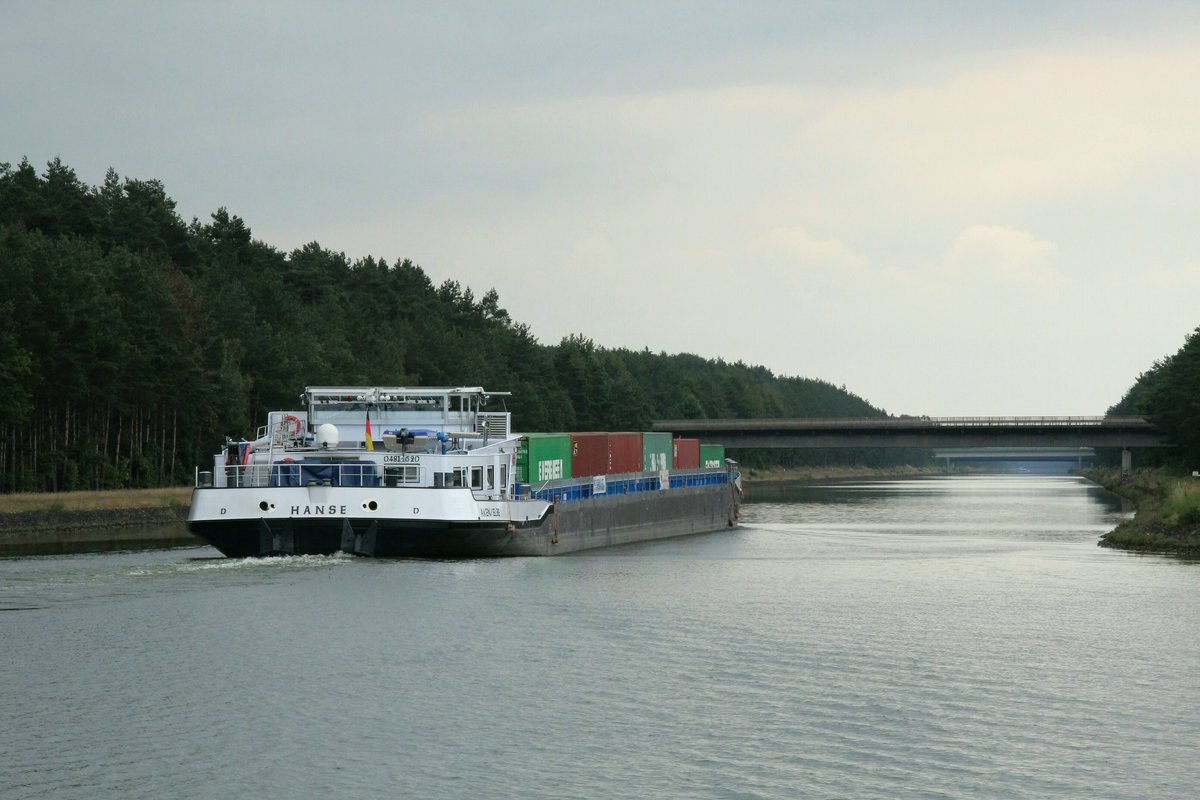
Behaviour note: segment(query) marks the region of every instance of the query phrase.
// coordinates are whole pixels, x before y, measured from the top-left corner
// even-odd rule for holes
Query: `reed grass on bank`
[[[1140,551],[1173,553],[1200,557],[1200,479],[1171,474],[1159,469],[1135,471],[1128,481],[1123,479],[1117,469],[1094,469],[1085,471],[1085,476],[1115,493],[1131,500],[1136,508],[1136,515],[1100,538],[1100,546]]]
[[[0,514],[39,512],[84,511],[122,509],[173,508],[189,506],[192,489],[190,486],[147,489],[63,492],[53,493],[24,493],[0,495]]]

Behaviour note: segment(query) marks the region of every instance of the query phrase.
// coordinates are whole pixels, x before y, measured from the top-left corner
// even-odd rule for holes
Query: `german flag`
[[[367,451],[374,451],[370,419],[369,416],[369,407],[366,411],[365,438],[365,443]]]

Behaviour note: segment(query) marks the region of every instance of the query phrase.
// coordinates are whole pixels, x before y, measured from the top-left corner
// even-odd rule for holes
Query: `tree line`
[[[250,436],[269,410],[294,407],[305,385],[477,385],[514,392],[507,405],[520,430],[645,430],[653,419],[792,416],[884,416],[885,412],[828,381],[775,375],[763,367],[690,356],[606,348],[579,334],[551,346],[540,344],[527,325],[511,318],[493,288],[481,297],[452,279],[436,287],[421,267],[406,259],[349,258],[314,242],[287,253],[254,239],[246,222],[221,207],[206,221],[183,222],[160,181],[123,178],[110,168],[101,186],[88,186],[57,158],[40,173],[28,163],[0,163],[0,267],[6,292],[0,298],[0,491],[47,491],[159,486],[186,483],[226,436]],[[759,462],[839,461],[846,454],[749,454]],[[904,454],[875,454],[874,461],[903,458]]]
[[[1149,454],[1149,459],[1139,456],[1139,462],[1146,464],[1154,463],[1167,464],[1192,470],[1200,468],[1200,326],[1187,336],[1183,345],[1177,352],[1158,360],[1147,370],[1140,375],[1118,403],[1108,409],[1108,414],[1145,416],[1164,431],[1177,447]]]

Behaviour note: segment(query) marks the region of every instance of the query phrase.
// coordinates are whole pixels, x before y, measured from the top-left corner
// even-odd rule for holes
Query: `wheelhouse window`
[[[460,488],[464,486],[466,477],[467,468],[456,468],[449,472],[435,472],[433,475],[433,484],[434,488]]]
[[[385,486],[415,485],[420,485],[421,470],[419,465],[404,465],[402,466],[386,466],[384,470]]]

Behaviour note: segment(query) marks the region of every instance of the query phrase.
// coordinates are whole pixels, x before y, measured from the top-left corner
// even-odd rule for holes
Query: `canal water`
[[[1098,549],[1096,539],[1125,515],[1116,499],[1078,478],[938,477],[810,487],[747,505],[738,530],[556,558],[477,561],[375,561],[342,557],[229,560],[201,548],[0,559],[0,796],[7,798],[565,798],[1193,798],[1200,783],[1200,564]]]

